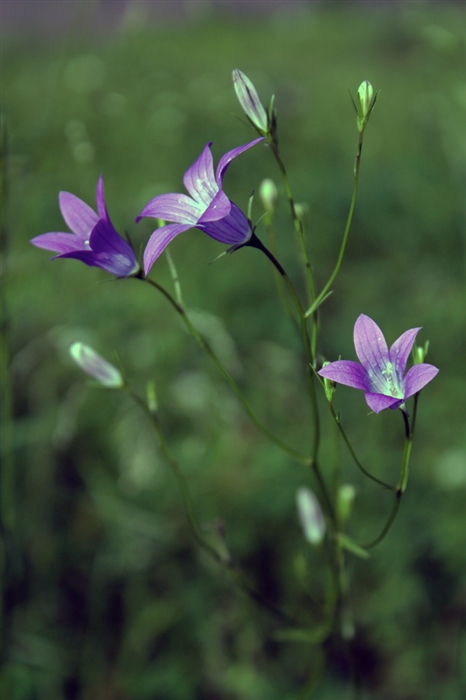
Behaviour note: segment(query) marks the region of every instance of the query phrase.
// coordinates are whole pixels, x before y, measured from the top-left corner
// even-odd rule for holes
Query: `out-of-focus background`
[[[196,511],[207,536],[225,527],[227,544],[262,592],[277,604],[307,607],[306,590],[323,590],[319,555],[313,553],[305,585],[297,577],[309,555],[297,525],[294,496],[298,485],[313,485],[312,476],[291,461],[255,429],[212,364],[192,341],[160,294],[133,280],[111,281],[105,273],[72,260],[49,261],[48,253],[30,246],[29,239],[43,232],[64,230],[57,199],[59,190],[71,191],[93,206],[97,179],[104,174],[108,209],[118,231],[128,231],[138,251],[152,231],[151,221],[133,222],[146,202],[156,194],[181,190],[183,173],[210,139],[215,157],[255,137],[244,121],[231,84],[231,69],[240,68],[253,80],[265,103],[275,93],[282,152],[297,201],[307,205],[308,243],[320,288],[334,266],[350,200],[357,131],[349,94],[366,78],[382,91],[366,133],[357,207],[345,264],[322,311],[322,351],[330,358],[354,358],[351,329],[361,311],[376,319],[390,343],[406,329],[423,325],[419,341],[431,341],[428,360],[442,370],[421,396],[408,490],[391,533],[366,562],[349,557],[358,660],[367,698],[394,700],[458,700],[466,695],[465,563],[464,322],[465,138],[464,7],[446,2],[60,2],[2,2],[2,109],[7,138],[3,150],[3,340],[2,491],[4,598],[2,696],[11,700],[53,699],[108,700],[295,700],[317,670],[322,656],[315,647],[277,642],[278,625],[235,589],[230,578],[195,547],[172,476],[141,414],[124,396],[91,388],[67,355],[70,342],[80,339],[122,366],[140,391],[149,377],[157,383],[162,424],[192,490]],[[222,247],[198,231],[190,231],[170,244],[193,320],[214,345],[268,427],[301,450],[307,449],[311,427],[299,341],[278,299],[273,271],[257,250],[244,249],[209,266]],[[340,388],[336,398],[344,424],[363,463],[384,480],[397,482],[403,441],[402,423],[396,412],[369,415],[362,393]],[[390,494],[361,478],[342,445],[339,456],[344,481],[358,489],[349,533],[360,542],[378,535],[391,506]],[[271,154],[261,146],[240,156],[224,179],[227,192],[241,208],[266,175],[280,182]],[[276,225],[278,255],[301,290],[303,281],[283,190]],[[322,700],[349,697],[346,660],[335,649],[316,697]],[[153,279],[172,285],[164,257],[152,268]],[[322,456],[328,473],[339,457],[332,446]]]

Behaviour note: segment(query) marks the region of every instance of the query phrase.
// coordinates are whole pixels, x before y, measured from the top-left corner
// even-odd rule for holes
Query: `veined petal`
[[[196,227],[201,230],[216,240],[229,245],[238,245],[246,243],[251,237],[252,231],[249,221],[241,210],[231,201],[231,209],[229,215],[217,221],[204,223]]]
[[[99,262],[99,266],[118,277],[126,277],[137,272],[139,266],[134,252],[129,243],[120,236],[110,223],[103,219],[101,219],[92,231],[90,239],[90,245],[92,250]]]
[[[59,192],[59,204],[62,215],[64,219],[71,231],[84,240],[88,239],[91,231],[99,219],[96,213],[86,203],[76,196],[68,192]]]
[[[417,393],[435,377],[439,371],[439,369],[429,364],[421,363],[423,364],[417,364],[410,368],[404,379],[405,389],[405,399]]]
[[[100,218],[105,220],[110,221],[108,213],[105,202],[104,193],[104,184],[102,175],[100,175],[97,185],[96,192],[96,199],[97,211]]]
[[[218,164],[216,172],[216,180],[218,187],[222,188],[223,177],[226,170],[230,164],[238,155],[247,150],[258,143],[264,140],[264,137],[260,137],[247,144],[243,145],[231,150],[221,157]]]
[[[388,408],[395,408],[402,404],[404,401],[397,398],[376,393],[366,392],[365,397],[366,402],[371,410],[377,413]]]
[[[185,186],[188,192],[196,201],[200,201],[208,205],[215,196],[219,188],[218,187],[214,176],[213,163],[213,159],[210,148],[212,142],[208,142],[201,154],[185,173],[183,180]]]
[[[57,232],[57,233],[52,232],[43,234],[31,239],[31,243],[37,247],[55,252],[61,255],[78,250],[82,250],[86,248],[91,249],[88,245],[86,246],[81,238],[74,234]]]
[[[421,328],[410,329],[401,335],[392,345],[389,352],[389,358],[394,367],[398,377],[399,381],[402,381],[410,353],[416,337]]]
[[[218,221],[218,220],[226,217],[230,213],[231,207],[231,202],[222,190],[219,190],[205,211],[199,219],[197,224],[200,224],[212,221]]]
[[[136,220],[137,223],[141,218],[146,217],[158,218],[182,224],[194,225],[198,220],[204,211],[204,207],[186,195],[177,193],[159,195],[148,202]]]
[[[343,360],[338,360],[323,367],[318,373],[321,376],[338,383],[357,389],[367,391],[370,387],[370,383],[368,379],[366,370],[360,364],[353,361]]]
[[[361,314],[356,321],[354,328],[354,342],[356,353],[361,363],[366,370],[371,384],[372,392],[384,394],[388,393],[388,386],[386,378],[387,374],[388,348],[383,333],[376,323],[368,316]]]
[[[148,274],[153,264],[173,238],[192,227],[191,225],[177,224],[169,224],[155,230],[149,239],[145,249],[143,257],[145,274]]]

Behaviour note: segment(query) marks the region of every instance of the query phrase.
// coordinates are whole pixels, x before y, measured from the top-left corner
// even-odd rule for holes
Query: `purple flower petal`
[[[360,364],[353,361],[344,360],[340,360],[329,364],[322,368],[318,373],[321,376],[338,383],[357,389],[367,391],[370,387],[370,383],[368,379],[366,370]]]
[[[416,337],[421,328],[422,327],[411,329],[401,335],[392,345],[389,352],[389,360],[395,367],[399,380],[402,380],[410,353]]]
[[[356,353],[362,365],[366,370],[372,386],[373,392],[384,394],[387,390],[387,383],[385,378],[387,369],[388,353],[388,348],[382,332],[376,323],[368,316],[361,314],[356,321],[354,329],[354,342]]]
[[[113,228],[106,220],[100,219],[92,231],[90,238],[90,243],[91,249],[77,250],[63,254],[59,257],[78,259],[90,266],[96,266],[118,277],[126,277],[136,272],[139,267],[134,252],[131,247]]]
[[[188,192],[196,201],[200,201],[208,205],[215,196],[218,190],[218,187],[214,176],[213,165],[213,158],[210,149],[212,142],[209,142],[195,162],[188,168],[183,178],[184,184]]]
[[[144,217],[149,217],[158,218],[177,223],[195,225],[205,208],[184,194],[171,193],[157,196],[148,202],[136,220],[137,222]]]
[[[217,221],[228,216],[232,207],[232,203],[222,190],[219,190],[205,211],[199,219],[197,223],[200,224],[212,221]]]
[[[153,264],[173,238],[192,227],[191,225],[175,224],[170,224],[156,229],[150,237],[144,252],[144,270],[146,275],[148,274]]]
[[[96,199],[97,211],[100,218],[105,220],[110,223],[110,221],[104,198],[104,184],[102,174],[98,181],[96,191]]]
[[[366,392],[365,395],[365,399],[370,409],[376,413],[377,413],[388,408],[392,408],[397,407],[403,403],[403,400],[381,394]]]
[[[258,143],[264,140],[264,137],[259,137],[251,142],[231,150],[221,157],[218,164],[216,172],[216,179],[217,183],[220,188],[222,187],[223,177],[228,167],[233,160],[239,155],[243,152],[247,150]]]
[[[243,244],[251,238],[252,230],[249,221],[241,210],[233,203],[231,203],[231,209],[229,215],[218,221],[205,223],[196,226],[201,230],[216,240],[229,245],[238,245]]]
[[[406,375],[404,380],[405,384],[405,400],[419,391],[436,376],[439,371],[435,366],[423,363],[424,364],[417,364],[410,368]]]
[[[91,232],[99,219],[96,213],[84,202],[79,198],[68,192],[59,192],[59,204],[62,215],[64,219],[71,231],[84,241],[88,239]]]
[[[31,243],[37,247],[55,252],[60,255],[78,250],[83,250],[83,240],[75,234],[58,232],[49,232],[51,233],[42,234],[32,239],[31,238]]]

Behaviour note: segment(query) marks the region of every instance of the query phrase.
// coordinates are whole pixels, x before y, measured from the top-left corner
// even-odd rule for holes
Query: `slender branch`
[[[183,306],[177,301],[173,297],[162,285],[146,277],[141,277],[136,278],[146,282],[163,294],[179,315],[187,328],[198,344],[209,356],[217,367],[243,406],[247,413],[258,429],[279,447],[297,461],[306,465],[310,465],[310,458],[292,447],[288,445],[270,431],[259,419],[239,387],[228,371],[221,362],[216,354],[204,339],[190,320]]]

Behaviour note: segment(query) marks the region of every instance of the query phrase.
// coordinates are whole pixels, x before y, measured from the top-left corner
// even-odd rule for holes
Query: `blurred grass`
[[[141,416],[125,399],[100,391],[89,391],[66,355],[69,342],[82,339],[113,361],[116,351],[128,374],[141,389],[149,376],[157,381],[164,426],[187,477],[202,524],[213,535],[218,517],[225,523],[230,549],[273,600],[305,600],[292,574],[305,552],[295,522],[294,493],[309,477],[257,433],[215,371],[161,299],[133,281],[108,281],[104,274],[71,260],[48,262],[47,254],[28,244],[33,235],[64,228],[57,204],[58,190],[69,190],[92,205],[99,173],[104,175],[108,208],[118,231],[128,230],[137,246],[143,246],[152,229],[148,220],[136,226],[133,220],[152,195],[182,189],[182,175],[209,139],[216,157],[254,136],[242,122],[229,74],[235,66],[249,74],[265,101],[274,92],[280,121],[282,151],[297,200],[309,204],[309,244],[319,286],[331,272],[347,213],[357,135],[349,94],[366,78],[382,91],[366,135],[357,208],[346,261],[322,314],[322,350],[329,356],[353,357],[352,327],[359,312],[375,317],[391,343],[405,328],[423,325],[420,340],[430,339],[429,360],[442,371],[422,395],[409,489],[393,531],[368,562],[352,562],[354,607],[360,626],[356,642],[370,698],[457,700],[465,693],[463,622],[465,609],[464,500],[466,484],[464,430],[464,114],[465,110],[463,12],[456,6],[406,3],[397,9],[317,11],[259,21],[221,17],[187,25],[126,29],[114,36],[57,38],[54,42],[3,36],[3,59],[9,73],[1,96],[9,133],[8,263],[3,287],[14,417],[14,493],[3,490],[3,511],[8,513],[4,671],[1,688],[8,698],[295,699],[318,660],[318,651],[271,642],[275,626],[238,594],[226,577],[195,548],[170,474]],[[255,250],[245,249],[208,267],[222,248],[198,231],[190,231],[171,244],[186,299],[205,335],[217,344],[260,416],[287,441],[305,450],[309,439],[309,412],[301,391],[305,372],[293,328],[280,310],[271,269]],[[402,437],[396,414],[367,415],[362,395],[342,389],[336,394],[345,425],[363,461],[386,480],[397,481]],[[343,477],[359,488],[352,533],[363,541],[379,531],[390,506],[389,495],[362,481],[342,448]],[[265,175],[279,179],[267,150],[258,148],[237,160],[226,177],[227,192],[242,208]],[[277,224],[280,257],[299,284],[300,273],[284,196]],[[336,652],[318,698],[344,697],[347,682],[344,660]],[[164,260],[157,261],[152,274],[163,284],[171,285]],[[330,468],[337,456],[331,446],[324,455]],[[313,584],[323,586],[316,557]]]

